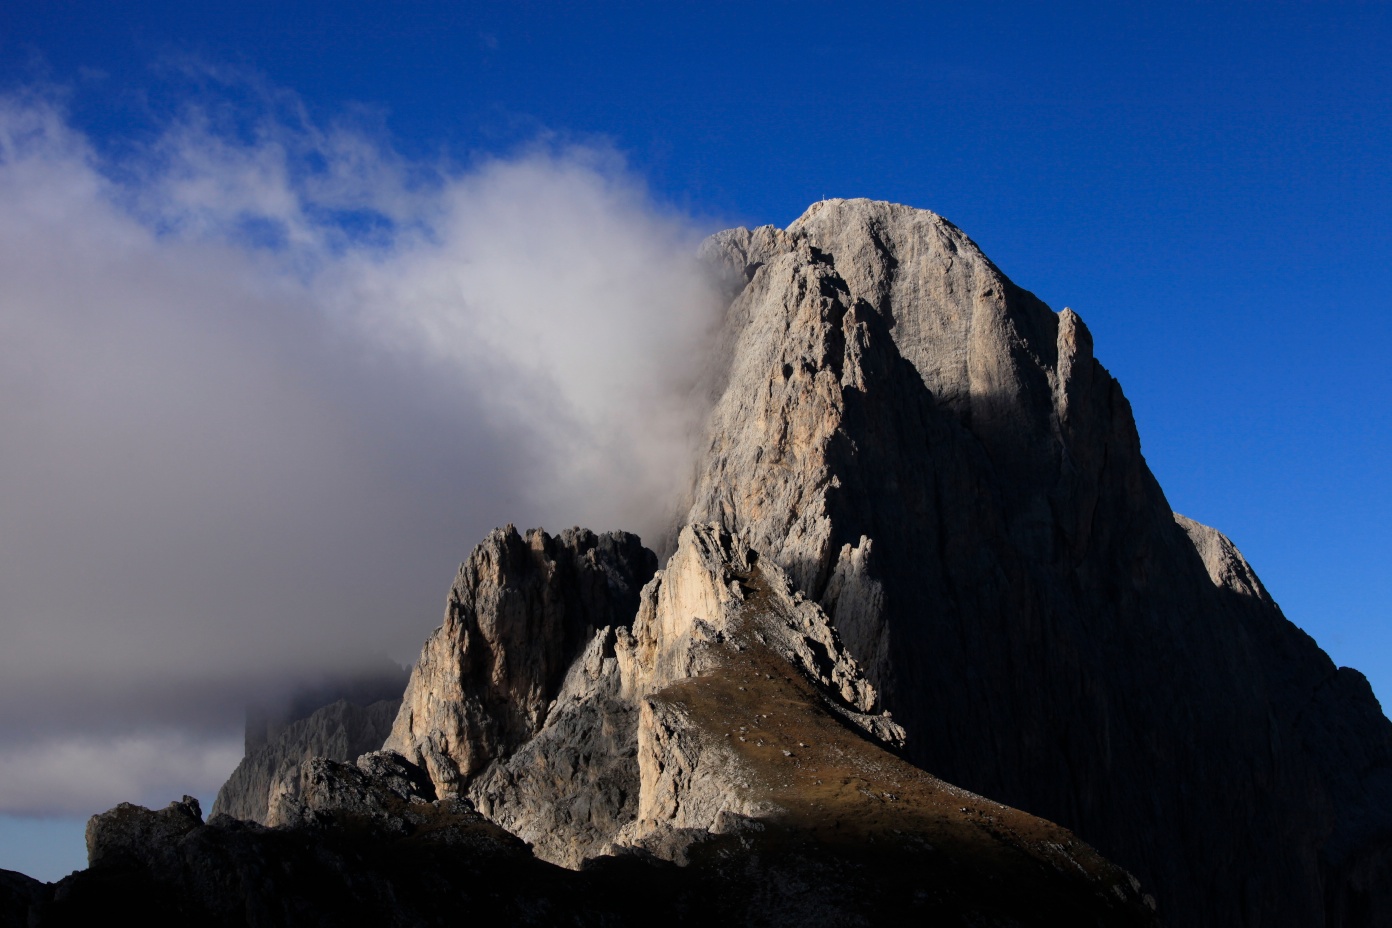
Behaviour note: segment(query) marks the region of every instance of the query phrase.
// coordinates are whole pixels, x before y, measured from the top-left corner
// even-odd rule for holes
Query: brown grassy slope
[[[1154,924],[1153,902],[1141,896],[1135,879],[1060,826],[952,786],[901,759],[835,711],[828,696],[768,643],[760,628],[782,620],[757,567],[741,580],[747,598],[740,619],[725,640],[712,646],[713,667],[706,673],[668,687],[651,698],[678,708],[707,739],[727,744],[741,762],[731,785],[750,801],[770,803],[779,810],[760,822],[762,829],[740,836],[738,854],[731,838],[719,839],[691,853],[695,866],[716,866],[750,853],[811,865],[811,872],[833,868],[822,876],[821,894],[845,895],[856,913],[878,924],[894,919],[896,911],[959,917],[987,924]]]

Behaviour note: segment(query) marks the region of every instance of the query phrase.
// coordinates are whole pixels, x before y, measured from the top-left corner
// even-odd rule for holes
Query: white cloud
[[[689,390],[717,305],[694,259],[696,235],[689,220],[657,207],[611,151],[546,146],[463,170],[408,162],[364,134],[266,113],[234,132],[209,112],[190,108],[154,143],[119,165],[104,161],[49,100],[14,96],[0,101],[0,571],[0,757],[65,733],[86,745],[155,730],[231,732],[247,697],[384,650],[408,660],[437,619],[453,568],[494,524],[630,528],[650,539],[661,530],[686,471],[695,407]],[[62,803],[63,773],[0,793],[0,812]]]
[[[186,795],[206,796],[214,794],[243,753],[240,739],[202,739],[180,731],[156,731],[110,738],[66,737],[34,742],[0,753],[0,809],[19,809],[36,816],[89,816],[126,801],[157,808]]]

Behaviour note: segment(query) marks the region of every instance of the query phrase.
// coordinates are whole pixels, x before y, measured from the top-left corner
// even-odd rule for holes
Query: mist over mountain
[[[694,256],[699,235],[685,220],[655,204],[613,151],[554,142],[466,165],[407,161],[362,126],[314,124],[290,96],[252,87],[270,98],[238,108],[220,98],[190,103],[150,138],[112,156],[68,124],[59,93],[14,92],[0,100],[0,421],[6,439],[0,478],[0,767],[0,812],[87,815],[124,798],[154,799],[170,788],[211,795],[241,751],[243,705],[275,702],[316,677],[368,667],[387,656],[408,664],[437,616],[438,580],[459,563],[459,543],[502,523],[623,525],[655,535],[668,523],[698,410],[688,397],[719,307]],[[179,757],[179,772],[157,777],[143,757]]]
[[[192,796],[155,812],[125,803],[92,819],[87,835],[91,867],[53,887],[7,876],[6,913],[59,925],[114,908],[159,923],[246,924],[284,912],[290,924],[336,924],[348,915],[444,925],[464,907],[523,922],[637,923],[659,897],[676,923],[751,922],[1156,925],[1383,925],[1392,913],[1392,727],[1360,672],[1337,665],[1283,614],[1247,560],[1224,534],[1173,511],[1146,464],[1128,400],[1094,353],[1089,329],[1072,309],[1056,312],[1005,276],[958,227],[932,212],[875,200],[819,200],[787,228],[728,229],[700,246],[709,288],[729,300],[721,329],[688,379],[710,403],[689,484],[674,484],[665,564],[629,532],[493,530],[463,562],[399,701],[374,688],[369,718],[341,699],[287,724],[248,725],[246,757],[206,821]]]

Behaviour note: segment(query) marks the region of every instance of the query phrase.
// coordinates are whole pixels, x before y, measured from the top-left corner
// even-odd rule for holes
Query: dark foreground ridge
[[[754,841],[734,835],[710,839],[684,868],[640,853],[603,858],[576,872],[535,859],[522,842],[478,814],[466,800],[430,800],[416,792],[424,773],[393,754],[367,755],[357,766],[319,761],[315,774],[321,792],[340,794],[295,827],[270,828],[220,815],[203,824],[196,801],[187,798],[157,812],[125,805],[94,819],[89,834],[93,865],[51,887],[6,873],[0,885],[0,917],[6,925],[84,926],[128,919],[142,925],[457,925],[464,918],[498,924],[603,926],[749,924],[898,924],[904,917],[942,925],[1152,925],[1151,913],[1120,888],[1108,897],[1076,875],[1006,859],[985,868],[908,835],[872,843],[827,843],[789,827],[769,826]]]

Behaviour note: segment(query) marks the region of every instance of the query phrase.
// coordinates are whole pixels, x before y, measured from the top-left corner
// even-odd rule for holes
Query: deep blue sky
[[[1384,3],[892,4],[870,13],[842,4],[285,3],[7,1],[0,9],[0,90],[42,83],[66,88],[72,122],[113,153],[157,129],[191,86],[177,75],[180,61],[240,69],[299,96],[318,119],[352,118],[377,126],[408,157],[469,159],[511,151],[543,134],[612,143],[664,201],[706,223],[787,224],[822,195],[884,198],[936,210],[962,227],[1013,279],[1057,308],[1073,306],[1092,327],[1099,357],[1121,381],[1135,409],[1146,456],[1176,509],[1229,533],[1291,617],[1339,661],[1365,670],[1382,700],[1392,699],[1392,415],[1392,313],[1392,6]]]

